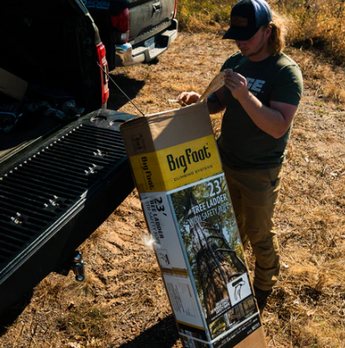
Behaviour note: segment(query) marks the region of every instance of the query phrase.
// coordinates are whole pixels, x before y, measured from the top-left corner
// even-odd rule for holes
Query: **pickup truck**
[[[109,95],[106,52],[96,25],[81,0],[13,0],[3,4],[0,13],[1,46],[0,65],[0,318],[8,318],[11,309],[45,277],[52,271],[66,275],[71,269],[75,270],[78,279],[83,279],[82,258],[76,250],[133,190],[134,186],[118,125],[135,116],[105,109]]]
[[[164,52],[177,37],[178,25],[176,18],[177,0],[83,0],[95,21],[99,29],[101,37],[106,47],[108,61],[110,70],[112,70],[117,66],[127,66],[142,63],[148,63],[152,64],[158,62],[158,56]]]

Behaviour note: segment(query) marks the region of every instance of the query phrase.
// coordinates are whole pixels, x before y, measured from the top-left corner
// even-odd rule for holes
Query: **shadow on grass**
[[[110,96],[108,102],[108,109],[117,110],[129,102],[128,98],[119,90],[121,89],[131,100],[134,99],[139,92],[145,84],[145,81],[142,81],[130,78],[122,74],[118,74],[116,75],[110,74],[109,86],[110,92]],[[133,106],[133,111],[132,113],[136,115],[140,115],[139,111]],[[116,82],[117,86],[113,83]]]
[[[0,337],[2,336],[6,333],[8,329],[29,304],[31,300],[33,293],[34,292],[29,292],[29,293],[25,295],[14,305],[2,313],[0,315]]]
[[[174,346],[179,338],[175,321],[173,315],[169,315],[169,316],[159,322],[136,337],[131,341],[121,345],[119,348],[169,348]]]

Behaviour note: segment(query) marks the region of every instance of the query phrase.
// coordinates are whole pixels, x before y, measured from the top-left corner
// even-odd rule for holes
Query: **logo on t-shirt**
[[[266,82],[266,81],[258,79],[255,79],[253,78],[248,77],[246,78],[247,82],[247,86],[248,90],[249,90],[255,95],[256,95],[262,91],[263,86]]]

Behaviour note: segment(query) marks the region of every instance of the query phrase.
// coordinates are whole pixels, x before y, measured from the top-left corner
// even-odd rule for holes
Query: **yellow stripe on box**
[[[205,331],[205,328],[203,327],[198,326],[190,324],[191,323],[187,323],[177,320],[176,321],[177,323],[185,326],[198,329],[202,331]]]
[[[171,147],[154,152],[130,157],[130,160],[138,191],[143,193],[167,191],[177,188],[221,172],[222,168],[215,140],[213,133],[211,135]]]

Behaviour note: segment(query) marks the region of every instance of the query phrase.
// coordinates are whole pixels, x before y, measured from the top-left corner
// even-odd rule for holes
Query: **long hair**
[[[277,12],[272,11],[273,15],[273,20],[268,24],[265,26],[271,28],[271,34],[268,40],[269,47],[271,55],[276,55],[283,51],[284,47],[285,49],[286,39],[285,41],[287,31],[285,22],[284,21],[283,17],[276,13]]]

